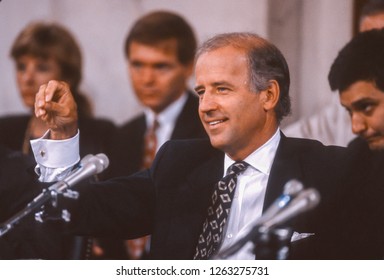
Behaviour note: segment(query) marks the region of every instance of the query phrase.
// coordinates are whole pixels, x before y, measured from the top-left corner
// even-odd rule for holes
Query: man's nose
[[[359,135],[363,133],[366,129],[367,128],[365,118],[363,117],[359,114],[355,113],[353,113],[351,118],[352,128],[352,132],[357,135]]]
[[[144,68],[142,72],[141,70],[140,76],[141,80],[145,83],[152,83],[155,79],[155,71],[149,68]]]
[[[200,96],[199,109],[202,112],[208,112],[216,109],[217,108],[217,104],[216,100],[214,96],[208,92],[205,92],[204,94]]]

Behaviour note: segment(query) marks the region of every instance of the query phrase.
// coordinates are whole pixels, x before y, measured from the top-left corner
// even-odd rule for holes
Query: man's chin
[[[217,149],[223,150],[224,145],[223,145],[222,141],[220,141],[214,137],[210,136],[208,137],[210,137],[210,141],[212,146]]]

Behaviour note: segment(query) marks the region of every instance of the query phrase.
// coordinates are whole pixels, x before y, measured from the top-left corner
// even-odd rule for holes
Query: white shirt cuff
[[[46,139],[49,132],[49,129],[42,137],[37,139],[31,140],[31,145],[37,164],[49,168],[63,168],[73,166],[80,160],[79,149],[79,130],[74,137],[68,139],[62,140],[58,140]]]

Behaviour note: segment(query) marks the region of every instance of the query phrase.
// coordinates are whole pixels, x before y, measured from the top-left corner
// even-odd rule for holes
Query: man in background
[[[380,248],[378,257],[382,258],[384,254],[383,238],[384,234],[384,210],[382,201],[384,196],[384,179],[383,175],[384,159],[384,73],[383,69],[384,61],[384,29],[373,29],[357,35],[341,50],[333,63],[329,73],[329,82],[332,90],[338,90],[341,104],[349,114],[353,133],[358,136],[348,146],[349,152],[356,157],[354,161],[356,165],[354,173],[359,175],[358,187],[350,192],[351,200],[349,209],[352,209],[345,215],[356,215],[356,219],[351,225],[351,231],[361,232],[353,245],[363,251],[373,246]],[[380,240],[378,244],[372,240]]]
[[[123,125],[119,130],[111,152],[110,176],[128,175],[150,166],[158,148],[169,139],[186,139],[207,137],[198,115],[198,99],[195,93],[188,89],[188,81],[192,75],[194,59],[197,43],[193,30],[184,18],[172,12],[164,11],[156,11],[145,15],[137,20],[127,36],[124,49],[127,60],[129,76],[136,96],[144,108],[144,113]],[[122,241],[112,240],[99,242],[104,252],[102,257],[115,259],[126,258],[136,259],[145,258],[145,246],[149,246],[146,238],[125,242],[126,249]]]
[[[346,146],[354,137],[354,136],[350,128],[351,125],[349,117],[345,110],[341,107],[337,96],[333,94],[331,102],[326,105],[322,110],[310,117],[304,118],[284,128],[284,131],[287,136],[308,138],[318,140],[327,145],[335,145]],[[370,0],[363,8],[360,16],[359,27],[360,32],[366,31],[375,28],[384,28],[384,0]]]

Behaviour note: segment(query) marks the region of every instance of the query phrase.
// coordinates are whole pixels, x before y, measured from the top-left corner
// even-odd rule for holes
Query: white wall
[[[54,20],[68,27],[76,37],[83,51],[84,61],[84,76],[82,87],[93,101],[96,115],[110,118],[117,123],[121,123],[129,119],[141,110],[130,87],[123,50],[123,43],[126,35],[133,22],[144,13],[154,9],[169,9],[182,14],[193,26],[200,42],[217,33],[235,31],[252,31],[268,38],[278,46],[286,56],[291,69],[292,79],[292,94],[294,106],[294,114],[288,122],[317,110],[327,99],[330,94],[326,78],[327,71],[338,50],[350,37],[352,10],[352,0],[235,0],[81,0],[1,0],[0,5],[0,115],[23,112],[24,110],[18,95],[14,77],[14,67],[8,53],[13,40],[21,29],[32,20],[43,19]]]

